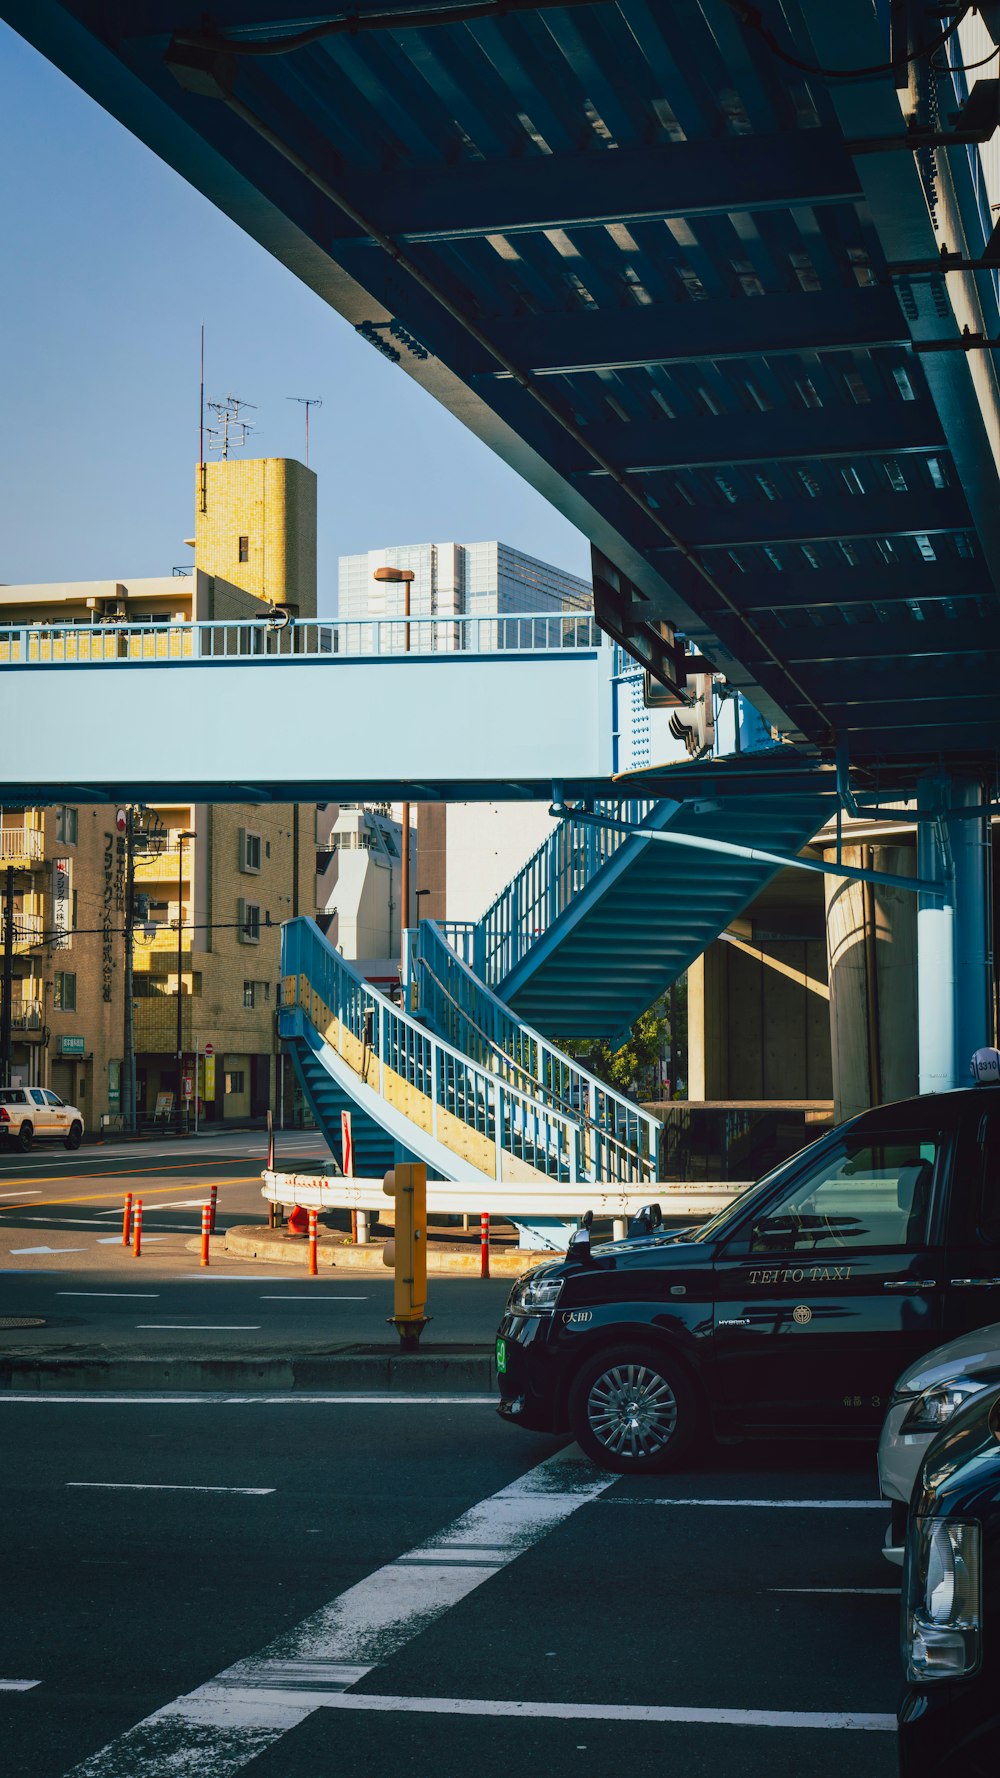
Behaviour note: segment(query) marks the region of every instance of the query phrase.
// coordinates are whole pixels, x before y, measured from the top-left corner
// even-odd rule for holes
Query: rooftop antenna
[[[228,393],[223,402],[211,402],[207,404],[209,411],[216,416],[216,424],[208,428],[210,448],[219,450],[223,461],[229,458],[230,450],[245,448],[249,434],[254,430],[254,423],[242,417],[242,409],[256,410],[255,406]]]
[[[322,398],[287,397],[287,398],[304,406],[305,410],[305,466],[308,467],[309,461],[309,411],[311,407],[321,408],[323,404]]]

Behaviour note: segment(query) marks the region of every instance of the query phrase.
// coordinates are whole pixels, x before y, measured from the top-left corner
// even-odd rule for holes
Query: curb
[[[178,1355],[145,1357],[82,1354],[48,1358],[34,1353],[0,1360],[0,1392],[153,1392],[288,1393],[310,1391],[355,1391],[404,1394],[464,1393],[495,1393],[496,1381],[492,1351],[428,1350],[402,1356],[397,1348],[386,1346],[384,1350],[255,1358]]]
[[[244,1225],[229,1228],[224,1237],[224,1250],[234,1257],[306,1266],[308,1262],[309,1242],[305,1237],[286,1234],[258,1225]],[[391,1269],[382,1263],[382,1242],[376,1241],[359,1247],[321,1230],[317,1243],[317,1260],[320,1268],[391,1275]],[[427,1274],[447,1274],[479,1277],[481,1262],[479,1248],[446,1249],[427,1243]],[[540,1261],[560,1257],[552,1252],[536,1252],[515,1249],[490,1251],[490,1271],[493,1278],[515,1278]],[[200,1252],[200,1236],[184,1243],[189,1252]]]

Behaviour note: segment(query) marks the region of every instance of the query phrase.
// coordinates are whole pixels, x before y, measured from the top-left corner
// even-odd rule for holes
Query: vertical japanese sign
[[[102,933],[102,1000],[111,1003],[112,997],[115,883],[115,836],[109,832],[104,835],[101,927]]]
[[[54,858],[52,864],[52,949],[65,949],[69,947],[72,927],[72,860],[68,858]]]

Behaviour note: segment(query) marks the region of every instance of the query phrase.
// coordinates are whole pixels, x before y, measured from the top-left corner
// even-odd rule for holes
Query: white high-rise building
[[[410,611],[412,617],[456,618],[526,613],[591,611],[594,596],[590,582],[497,541],[466,544],[447,542],[388,546],[339,558],[339,619],[358,622],[402,616],[405,608],[405,584],[374,579],[376,568],[411,570]],[[460,631],[445,623],[433,627],[413,625],[410,637],[410,652],[460,648]],[[344,636],[340,645],[348,653],[372,648],[375,636],[363,630]],[[403,632],[394,629],[380,639],[382,650],[404,650]]]

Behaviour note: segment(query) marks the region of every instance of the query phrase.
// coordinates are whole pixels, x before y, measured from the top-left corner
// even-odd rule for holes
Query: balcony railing
[[[15,999],[12,1003],[12,1026],[13,1030],[32,1031],[40,1031],[42,1027],[42,1005],[38,999],[22,1000]]]
[[[0,830],[0,864],[22,867],[42,861],[44,850],[44,837],[41,828],[23,827],[5,827]]]
[[[16,954],[22,954],[42,943],[44,935],[44,922],[41,914],[15,912],[14,923],[14,950]]]

